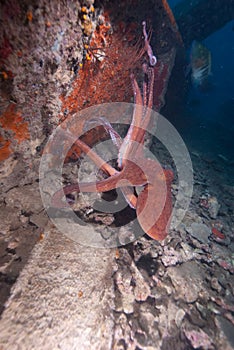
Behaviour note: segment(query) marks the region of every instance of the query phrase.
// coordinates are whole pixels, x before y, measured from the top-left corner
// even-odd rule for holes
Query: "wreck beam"
[[[185,47],[189,47],[192,41],[195,40],[201,41],[210,35],[224,26],[225,24],[234,19],[234,0],[190,0],[192,1],[183,0],[177,5],[172,9],[178,26],[185,45]]]

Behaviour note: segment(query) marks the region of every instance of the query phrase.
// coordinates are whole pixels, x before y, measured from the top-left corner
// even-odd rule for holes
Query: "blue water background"
[[[182,115],[179,119],[184,119],[184,127],[181,127],[181,122],[178,130],[186,142],[190,150],[201,152],[208,157],[219,159],[221,155],[227,158],[230,165],[234,160],[234,86],[233,82],[234,78],[234,21],[228,23],[222,28],[205,39],[203,43],[211,52],[212,62],[210,82],[211,86],[209,90],[205,92],[201,92],[190,84],[189,88],[189,92],[182,111]],[[176,0],[169,0],[168,2],[172,9],[180,1]]]

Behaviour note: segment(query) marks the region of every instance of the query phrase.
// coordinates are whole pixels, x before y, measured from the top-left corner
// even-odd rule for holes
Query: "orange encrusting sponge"
[[[17,143],[20,143],[25,140],[28,140],[30,137],[28,126],[28,123],[24,121],[22,116],[20,112],[18,111],[17,110],[16,104],[10,103],[6,109],[0,117],[0,124],[1,126],[4,130],[12,132],[13,136],[13,139],[17,141]],[[12,143],[11,140],[8,139],[1,135],[0,138],[0,161],[7,159],[12,152],[13,154],[13,147],[11,147]]]

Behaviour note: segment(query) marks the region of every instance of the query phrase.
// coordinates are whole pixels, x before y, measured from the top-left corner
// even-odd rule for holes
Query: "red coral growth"
[[[110,31],[109,18],[107,14],[104,14],[105,20],[101,26],[100,24],[94,33],[87,51],[88,55],[83,67],[80,71],[73,84],[72,91],[69,95],[60,97],[62,101],[62,111],[68,111],[69,113],[74,113],[88,107],[102,103],[117,102],[130,102],[133,95],[130,77],[130,70],[136,68],[143,53],[139,48],[139,43],[133,42],[138,35],[135,34],[138,27],[134,22],[127,27],[124,22],[120,22],[116,31]],[[106,139],[107,135],[102,127],[83,135],[83,141],[90,146],[96,143],[97,141]],[[66,161],[81,154],[81,150],[75,144],[67,156]],[[74,127],[82,132],[82,122],[80,121],[79,125]]]
[[[71,112],[75,112],[87,107],[101,103],[123,101],[130,101],[132,94],[130,79],[130,69],[134,69],[138,62],[139,54],[138,45],[133,45],[128,40],[128,36],[133,37],[132,33],[136,24],[131,25],[128,31],[121,21],[121,31],[117,30],[111,34],[107,33],[110,28],[108,25],[104,24],[97,28],[90,43],[90,47],[88,51],[91,55],[90,59],[84,63],[84,68],[81,69],[78,76],[74,82],[72,92],[67,96],[60,96],[63,104],[62,109]],[[100,51],[103,57],[98,58]],[[105,23],[108,22],[107,14]],[[98,49],[100,50],[98,54]]]

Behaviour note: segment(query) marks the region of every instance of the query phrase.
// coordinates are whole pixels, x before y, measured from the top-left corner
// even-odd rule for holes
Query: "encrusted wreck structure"
[[[131,71],[135,74],[138,81],[142,81],[142,22],[146,21],[150,31],[150,41],[158,60],[154,68],[153,110],[160,111],[164,105],[168,84],[174,65],[183,61],[175,59],[190,43],[194,36],[187,29],[191,24],[191,17],[197,24],[201,19],[200,15],[214,2],[210,10],[215,12],[225,8],[223,15],[208,23],[198,35],[199,40],[228,21],[233,7],[233,1],[192,1],[188,11],[185,1],[172,12],[166,0],[95,1],[91,0],[77,1],[12,0],[0,2],[0,165],[1,191],[0,214],[1,224],[0,247],[0,307],[2,315],[0,322],[0,349],[161,349],[220,349],[231,350],[233,339],[230,333],[234,323],[232,301],[233,286],[229,280],[233,272],[230,248],[231,237],[228,233],[232,223],[228,221],[221,227],[216,221],[219,209],[219,204],[216,197],[207,197],[204,207],[204,198],[193,198],[194,202],[201,204],[198,209],[189,211],[181,228],[172,232],[163,243],[158,242],[142,237],[130,244],[124,245],[130,232],[120,228],[122,246],[117,249],[100,249],[79,245],[58,232],[46,215],[39,191],[39,165],[46,142],[55,129],[70,116],[97,104],[115,102],[132,102]],[[96,225],[100,225],[103,236],[107,235],[106,227],[113,225],[113,217],[94,212],[89,208],[89,218]],[[107,130],[101,126],[84,135],[83,140],[90,147],[109,136]],[[70,148],[64,163],[78,165],[82,150],[76,145]],[[166,164],[170,161],[162,146],[156,145]],[[82,217],[88,214],[82,200],[77,210]],[[203,222],[198,214],[198,210],[206,210]],[[172,186],[172,195],[176,195],[178,189],[175,182]],[[117,225],[124,217],[120,215],[116,218]],[[82,126],[82,121],[77,121],[78,128]],[[95,234],[95,229],[86,234]],[[133,215],[129,208],[129,216]]]

